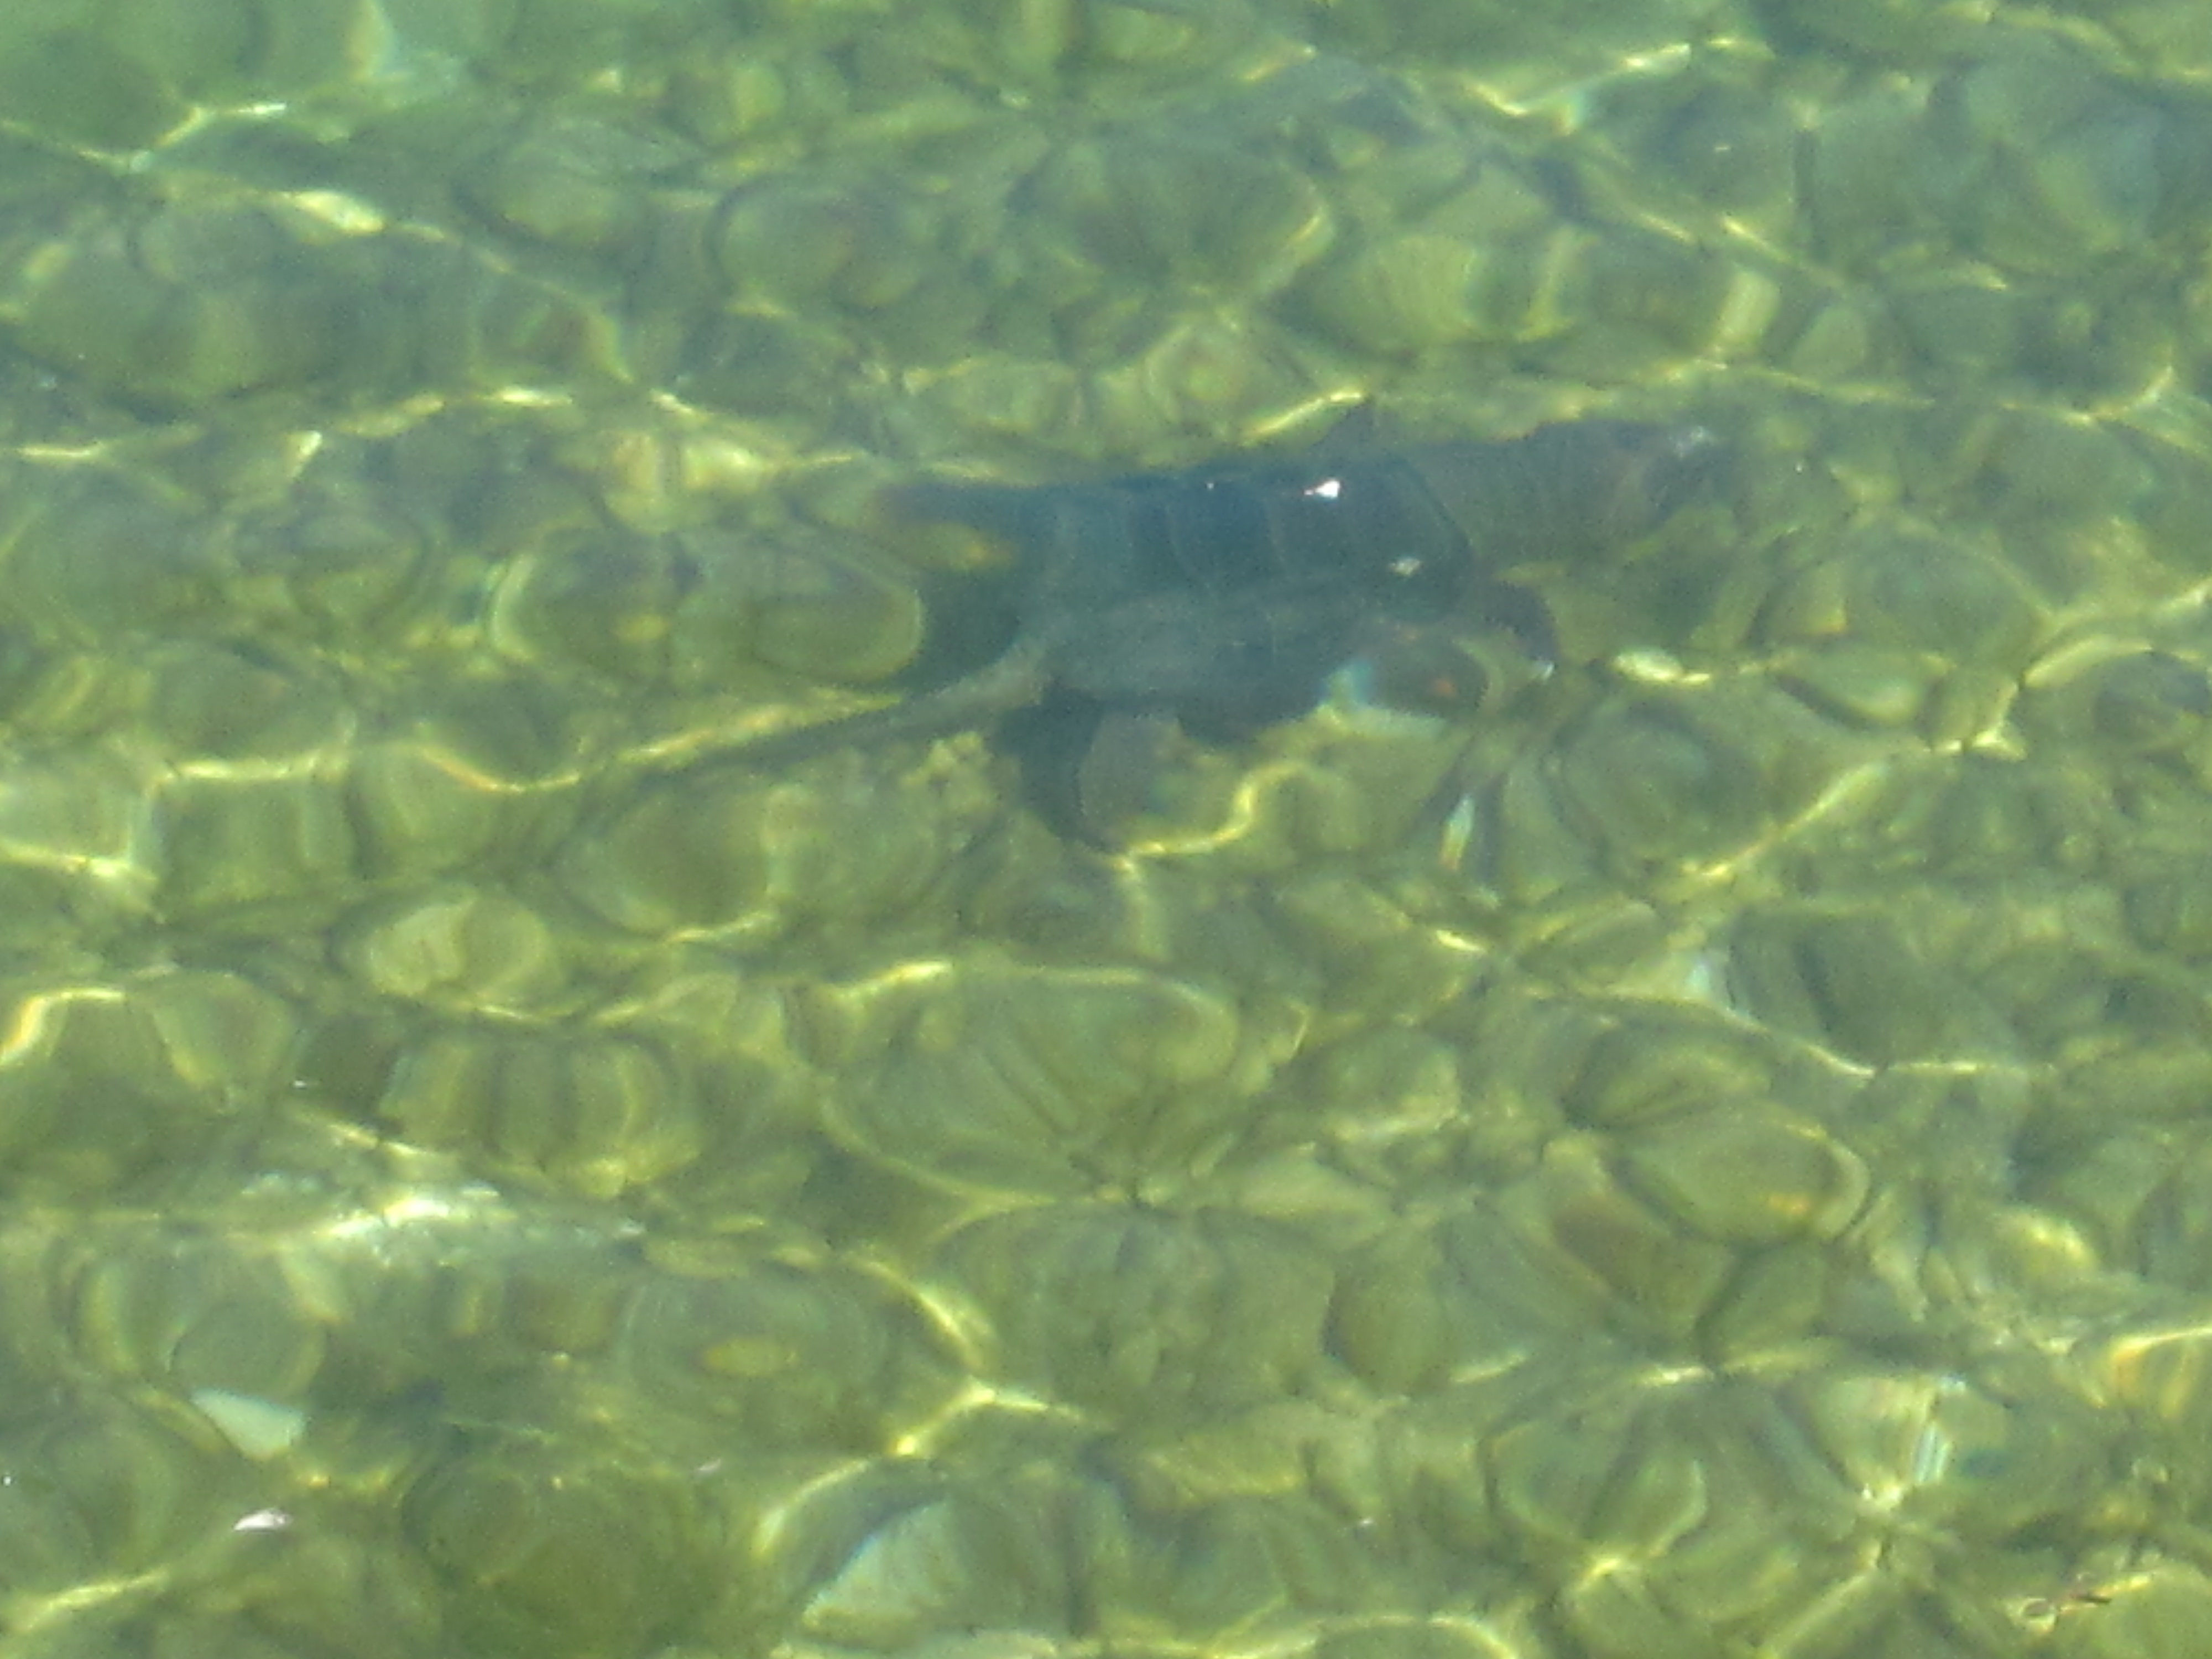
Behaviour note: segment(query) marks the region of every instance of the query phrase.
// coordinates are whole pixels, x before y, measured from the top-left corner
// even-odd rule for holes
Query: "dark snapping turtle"
[[[1548,664],[1554,647],[1550,619],[1535,595],[1496,574],[1532,562],[1595,551],[1652,530],[1715,476],[1723,447],[1707,428],[1592,418],[1542,427],[1520,439],[1380,447],[1030,487],[934,480],[894,488],[885,503],[896,519],[961,523],[1007,544],[1013,554],[1012,641],[988,665],[898,705],[769,735],[728,751],[727,759],[750,767],[781,765],[848,745],[932,738],[989,726],[995,746],[1018,761],[1029,803],[1060,835],[1110,846],[1111,824],[1087,798],[1086,761],[1120,721],[1171,720],[1203,741],[1231,741],[1311,709],[1331,674],[1358,654],[1380,627],[1446,619],[1504,630],[1529,657]]]

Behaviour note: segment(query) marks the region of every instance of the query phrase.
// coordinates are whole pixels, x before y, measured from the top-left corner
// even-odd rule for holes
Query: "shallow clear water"
[[[1491,1656],[2193,1654],[2212,1618],[2206,1546],[2208,805],[2206,247],[2212,236],[2212,27],[2188,6],[1324,4],[130,2],[16,9],[0,39],[0,1530],[9,1650],[40,1656],[677,1656],[1042,1652]],[[775,734],[975,684],[1020,630],[1040,549],[910,512],[924,479],[1051,487],[1198,465],[1261,468],[1318,441],[1357,465],[1599,416],[1720,436],[1726,477],[1632,532],[1570,538],[1602,474],[1486,477],[1460,516],[1482,571],[1537,609],[1376,618],[1317,709],[1229,739],[1128,708],[1073,760],[1114,850],[1053,833],[989,726],[793,746]]]

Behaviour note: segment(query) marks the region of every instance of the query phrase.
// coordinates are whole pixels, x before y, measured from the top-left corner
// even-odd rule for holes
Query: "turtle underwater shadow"
[[[773,734],[728,750],[726,759],[750,767],[789,764],[836,749],[987,728],[994,748],[1016,763],[1029,807],[1061,837],[1112,850],[1133,768],[1141,776],[1150,735],[1171,724],[1206,744],[1232,744],[1314,708],[1331,677],[1395,628],[1443,623],[1501,632],[1534,663],[1549,665],[1556,648],[1551,620],[1540,598],[1504,574],[1534,562],[1593,554],[1647,533],[1713,487],[1727,448],[1708,428],[1592,417],[1547,425],[1511,440],[1344,446],[1334,439],[1298,456],[1212,462],[1188,469],[1028,486],[932,478],[890,487],[882,502],[891,523],[957,523],[1003,544],[1010,552],[1011,618],[1003,650],[983,665],[890,707]]]

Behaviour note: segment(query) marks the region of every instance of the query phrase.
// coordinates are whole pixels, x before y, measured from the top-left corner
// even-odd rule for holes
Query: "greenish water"
[[[40,0],[0,19],[0,1642],[9,1659],[683,1659],[1294,1655],[1318,1659],[1784,1659],[2201,1654],[2212,1645],[2212,625],[2211,12],[2172,0],[2039,9],[1808,0],[1534,8],[1426,0],[734,3],[586,0]],[[1613,416],[1723,439],[1727,478],[1654,529],[1595,548],[1513,544],[1559,646],[1548,672],[1472,617],[1423,629],[1481,689],[1401,699],[1378,646],[1311,713],[1229,745],[1153,732],[1110,854],[1053,835],[981,732],[843,744],[770,767],[742,753],[765,732],[894,705],[987,661],[1004,635],[1007,550],[888,509],[922,477],[1049,483],[1296,451],[1353,412],[1390,447]]]

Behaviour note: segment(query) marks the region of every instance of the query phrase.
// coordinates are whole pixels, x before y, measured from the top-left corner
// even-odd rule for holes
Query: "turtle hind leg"
[[[1085,769],[1094,743],[1108,715],[1107,706],[1097,697],[1054,686],[1036,701],[1010,709],[998,723],[991,737],[994,749],[1012,759],[1018,769],[1025,805],[1058,836],[1105,850],[1115,850],[1118,844],[1111,824],[1086,801]]]

